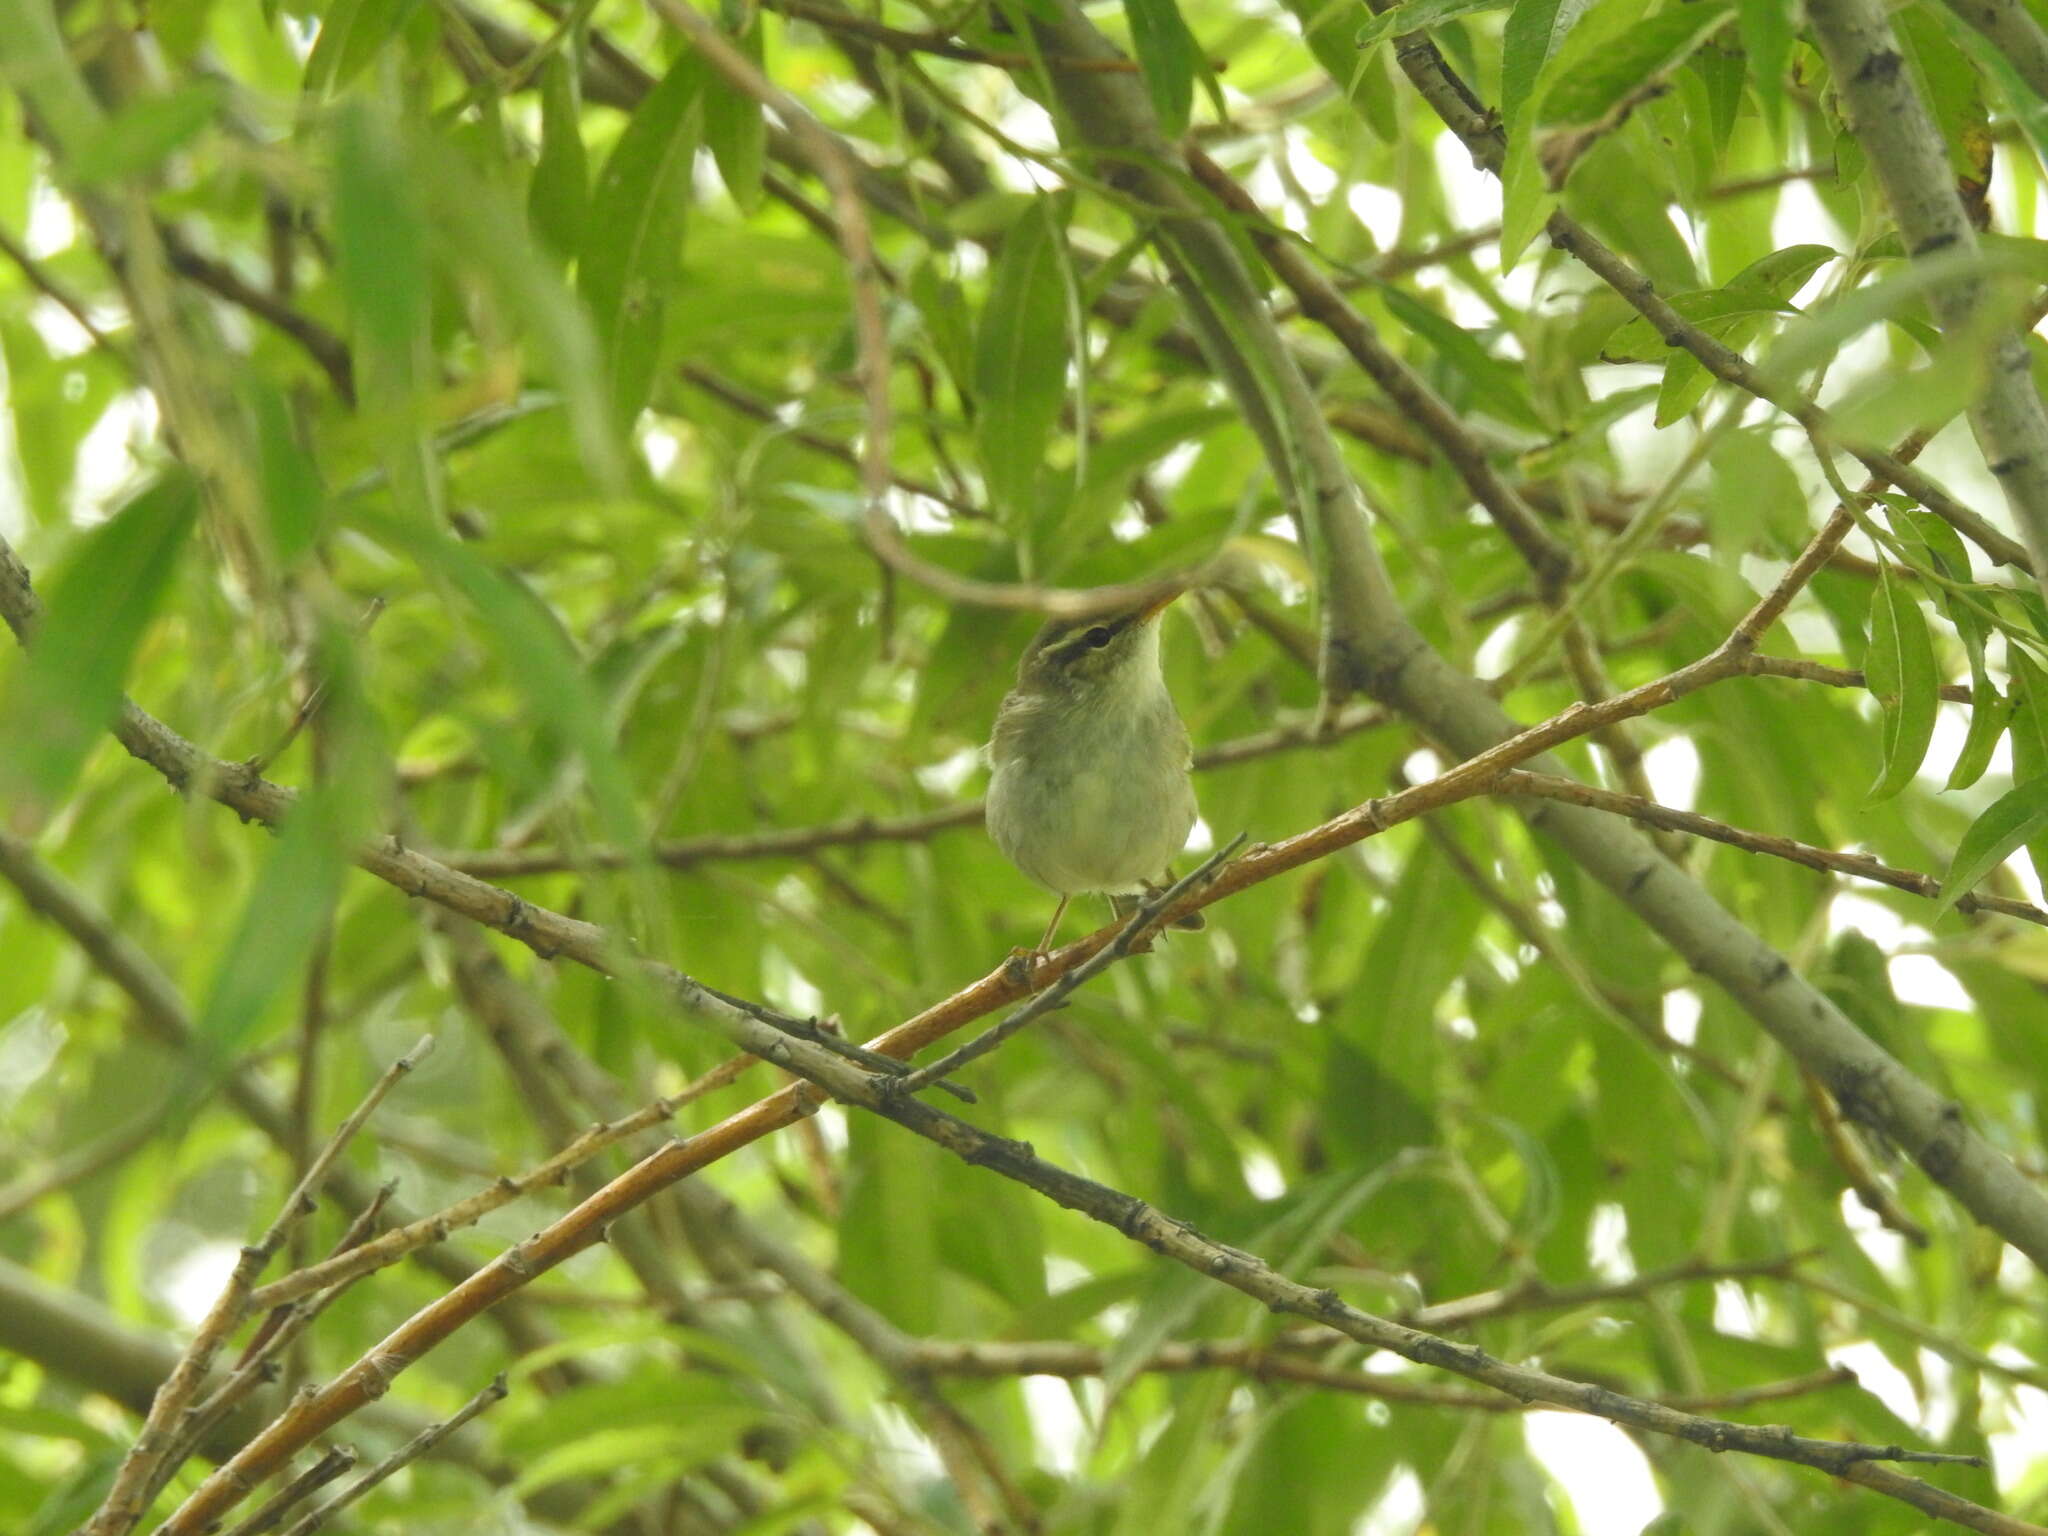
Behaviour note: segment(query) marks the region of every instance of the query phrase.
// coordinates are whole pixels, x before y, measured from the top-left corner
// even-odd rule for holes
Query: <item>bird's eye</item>
[[[1102,648],[1108,645],[1113,636],[1111,630],[1102,626],[1097,626],[1088,630],[1083,638],[1086,644],[1091,648]]]

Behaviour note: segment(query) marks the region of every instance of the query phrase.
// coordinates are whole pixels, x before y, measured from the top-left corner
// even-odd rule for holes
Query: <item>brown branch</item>
[[[93,342],[132,373],[137,365],[125,348],[101,329],[86,306],[38,262],[22,244],[4,230],[0,230],[0,252],[19,269],[30,284],[65,311]]]
[[[982,824],[984,802],[975,800],[899,819],[861,816],[810,827],[670,839],[654,842],[647,855],[655,863],[678,869],[709,862],[802,857],[826,848],[886,842],[923,842],[944,831]],[[500,879],[576,870],[619,869],[633,862],[624,849],[599,845],[575,850],[551,848],[462,850],[439,855],[446,866],[481,878]],[[1296,748],[1319,748],[1388,722],[1384,711],[1362,707],[1343,711],[1327,728],[1319,729],[1312,722],[1275,728],[1197,752],[1193,763],[1197,770],[1233,765]]]
[[[509,1394],[506,1377],[501,1373],[450,1418],[423,1430],[339,1494],[303,1516],[289,1528],[285,1536],[307,1536],[390,1477],[395,1472],[432,1450],[434,1446]]]
[[[352,1469],[358,1458],[354,1448],[341,1446],[333,1448],[245,1519],[230,1530],[226,1536],[261,1536],[279,1526],[294,1507],[328,1484]]]
[[[230,266],[198,252],[175,230],[165,225],[158,232],[169,268],[274,328],[297,344],[327,377],[340,400],[351,407],[355,402],[353,366],[347,344],[325,325],[298,311],[269,290],[246,281]]]
[[[123,1536],[143,1514],[149,1485],[171,1469],[163,1465],[177,1442],[176,1426],[203,1382],[222,1343],[250,1312],[249,1297],[255,1278],[282,1245],[289,1232],[312,1208],[330,1167],[386,1095],[433,1047],[430,1034],[388,1067],[315,1158],[259,1241],[244,1247],[232,1271],[178,1363],[158,1391],[136,1439],[117,1470],[108,1494],[86,1527],[86,1536]]]
[[[208,1479],[164,1529],[164,1536],[190,1536],[316,1436],[389,1388],[391,1379],[463,1324],[601,1236],[607,1224],[671,1183],[817,1108],[819,1091],[807,1085],[783,1090],[689,1140],[670,1143],[577,1207],[419,1311],[365,1358],[287,1412]],[[1159,916],[1166,922],[1440,806],[1487,790],[1504,771],[1610,720],[1632,718],[1740,671],[1738,631],[1727,646],[1691,666],[1594,706],[1580,704],[1479,754],[1415,789],[1361,806],[1279,844],[1256,848],[1223,871],[1207,891],[1188,893]],[[531,905],[386,840],[357,852],[360,866],[397,886],[485,922],[541,951],[609,971],[621,952],[604,930]],[[805,1075],[907,1124],[957,1126],[915,1099],[886,1099],[870,1077],[806,1043],[776,1032],[735,1005],[665,967],[641,967],[683,1010],[708,1019],[756,1054],[805,1069]],[[275,823],[291,809],[290,793],[204,756],[165,727],[128,704],[116,724],[116,734],[130,750],[182,787],[193,786],[257,819]],[[1025,979],[1003,968],[873,1042],[876,1049],[902,1057],[1031,990],[1034,980],[1049,984],[1115,937],[1113,926],[1067,947]],[[26,572],[0,543],[0,613],[26,639],[36,611]],[[1844,1475],[1919,1499],[1924,1485],[1870,1468],[1859,1452],[1811,1451]],[[1470,1364],[1467,1354],[1429,1339],[1422,1363]],[[1721,1433],[1659,1418],[1653,1426],[1693,1438]],[[1204,1253],[1200,1263],[1224,1277],[1233,1263]],[[978,1153],[997,1157],[992,1139]],[[1568,1395],[1589,1390],[1562,1383]]]
[[[2044,1529],[1992,1511],[1878,1463],[1893,1461],[1981,1464],[1981,1460],[1888,1446],[1812,1440],[1777,1426],[1758,1427],[1714,1420],[1508,1362],[1357,1310],[1330,1291],[1317,1291],[1288,1280],[1251,1254],[1218,1244],[1146,1204],[1048,1163],[1020,1143],[1010,1142],[913,1099],[887,1095],[879,1082],[829,1055],[794,1042],[787,1063],[833,1096],[882,1114],[975,1165],[990,1168],[1103,1223],[1146,1247],[1258,1300],[1272,1310],[1304,1317],[1361,1343],[1476,1380],[1523,1401],[1542,1401],[1720,1451],[1735,1450],[1812,1467],[1884,1493],[1932,1515],[2003,1536],[2044,1536]],[[454,1300],[442,1297],[385,1340],[376,1354],[350,1368],[320,1397],[296,1407],[207,1483],[165,1524],[159,1536],[189,1536],[233,1500],[233,1486],[262,1471],[281,1452],[328,1421],[333,1399],[372,1370],[387,1378],[415,1358],[416,1325]],[[561,1260],[561,1222],[510,1251],[493,1269],[530,1275]],[[626,1208],[601,1198],[586,1203],[585,1211],[608,1220]]]

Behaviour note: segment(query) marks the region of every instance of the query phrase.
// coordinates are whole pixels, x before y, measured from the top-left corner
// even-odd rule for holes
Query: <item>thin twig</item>
[[[260,1240],[243,1248],[234,1269],[184,1353],[155,1396],[143,1427],[118,1469],[107,1496],[86,1527],[87,1536],[125,1536],[145,1509],[145,1494],[177,1441],[177,1423],[201,1386],[222,1343],[247,1314],[254,1281],[300,1219],[314,1208],[315,1198],[330,1167],[393,1086],[432,1049],[433,1037],[428,1035],[390,1065],[314,1159]]]
[[[286,1531],[286,1536],[308,1536],[392,1475],[433,1448],[438,1443],[502,1399],[510,1392],[505,1374],[500,1374],[449,1419],[426,1428],[333,1498],[303,1516]]]
[[[280,1524],[298,1503],[353,1468],[359,1454],[350,1446],[338,1446],[331,1449],[311,1467],[294,1479],[245,1520],[232,1527],[226,1536],[262,1536]]]
[[[1180,913],[1174,909],[1182,895],[1213,882],[1217,871],[1245,844],[1247,835],[1240,833],[1173,885],[1140,901],[1114,939],[1081,964],[1068,969],[1051,985],[993,1027],[935,1061],[906,1074],[885,1079],[891,1092],[906,1095],[943,1082],[949,1075],[995,1049],[1034,1020],[1063,1006],[1068,995],[1108,966],[1132,953],[1141,939]]]
[[[1517,770],[1501,776],[1500,794],[1526,794],[1584,806],[1623,816],[1645,825],[1709,839],[1753,853],[1779,858],[1818,870],[1853,876],[1933,900],[1941,896],[1942,882],[1934,876],[1892,867],[1870,856],[1820,848],[1782,836],[1748,831],[1700,814],[1671,807],[1630,794],[1589,785],[1558,776]],[[2028,902],[1973,891],[1960,897],[1955,904],[1960,911],[1990,911],[2048,927],[2048,911]]]

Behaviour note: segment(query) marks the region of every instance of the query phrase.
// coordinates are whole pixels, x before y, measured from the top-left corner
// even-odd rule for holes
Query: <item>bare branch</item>
[[[501,1373],[450,1418],[425,1429],[336,1496],[302,1517],[288,1529],[286,1536],[308,1536],[344,1509],[361,1498],[401,1468],[432,1450],[435,1445],[505,1397],[509,1390],[506,1377]]]

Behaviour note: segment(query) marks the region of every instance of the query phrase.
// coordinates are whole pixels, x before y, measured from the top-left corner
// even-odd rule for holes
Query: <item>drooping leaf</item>
[[[322,18],[320,30],[306,64],[305,85],[308,94],[316,97],[345,88],[402,28],[418,4],[418,0],[336,0]]]
[[[426,211],[395,131],[367,107],[352,106],[339,114],[335,143],[334,218],[340,287],[347,300],[366,379],[386,390],[416,386],[431,313]],[[378,403],[388,409],[399,402],[386,399]]]
[[[1545,428],[1528,399],[1525,370],[1508,365],[1492,355],[1480,341],[1454,321],[1391,284],[1379,291],[1382,299],[1399,322],[1426,340],[1473,389],[1475,400],[1507,423],[1536,433]]]
[[[149,171],[192,140],[209,124],[220,107],[221,92],[210,84],[198,84],[140,98],[100,121],[75,144],[64,166],[70,178],[79,185],[90,186]]]
[[[1767,124],[1774,132],[1785,95],[1786,74],[1791,55],[1794,29],[1792,17],[1780,0],[1739,0],[1739,30],[1748,63],[1748,75]]]
[[[1187,129],[1192,101],[1193,83],[1201,64],[1199,48],[1174,0],[1123,0],[1123,8],[1131,30],[1132,41],[1162,133],[1175,140]]]
[[[604,361],[609,396],[618,425],[628,428],[648,401],[662,350],[668,301],[679,272],[691,167],[699,141],[704,68],[694,52],[684,53],[638,107],[600,171],[593,194],[578,269],[578,288],[590,311]]]
[[[2023,781],[1992,804],[1971,826],[1959,842],[1943,884],[1938,906],[1944,911],[2019,848],[2048,829],[2048,774]]]
[[[1362,50],[1370,49],[1386,38],[1427,31],[1459,17],[1477,12],[1507,8],[1514,0],[1404,0],[1399,4],[1377,14],[1358,31],[1355,45]]]
[[[1873,591],[1870,613],[1870,647],[1865,659],[1866,678],[1883,714],[1882,768],[1866,797],[1874,801],[1893,797],[1912,781],[1930,745],[1939,699],[1939,679],[1929,631],[1915,594],[1886,564]]]
[[[528,209],[535,228],[563,257],[575,254],[583,245],[589,194],[587,160],[582,132],[577,76],[572,54],[560,52],[545,65],[541,77],[541,147],[528,194]]]
[[[263,501],[274,551],[281,565],[292,566],[309,553],[320,530],[325,498],[316,467],[302,447],[283,396],[263,379],[255,377],[245,385],[255,424]]]
[[[975,439],[994,502],[1005,517],[1019,524],[1028,513],[1064,395],[1069,357],[1065,292],[1057,244],[1063,237],[1050,199],[1037,199],[1007,234],[975,336],[974,385],[977,404]]]
[[[164,475],[89,534],[50,584],[44,613],[24,670],[4,712],[6,749],[0,760],[16,789],[48,807],[65,796],[88,752],[117,715],[130,664],[171,578],[198,506],[197,488],[189,477],[176,471]]]
[[[1512,137],[1520,126],[1522,109],[1533,91],[1543,69],[1577,21],[1591,6],[1593,0],[1516,0],[1504,30],[1501,105],[1503,120]]]
[[[1537,122],[1547,125],[1591,125],[1661,80],[1732,19],[1732,0],[1697,0],[1662,11],[1638,24],[1575,68],[1551,81],[1535,105]]]
[[[731,197],[742,213],[750,216],[760,207],[766,152],[766,128],[760,103],[725,80],[723,76],[707,70],[704,101],[704,137]],[[758,66],[764,62],[762,25],[759,11],[749,7],[745,27],[732,40],[742,54]]]

